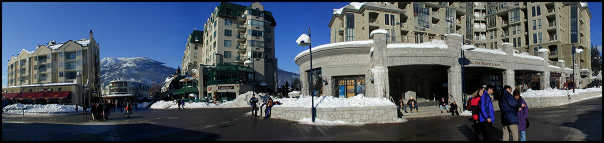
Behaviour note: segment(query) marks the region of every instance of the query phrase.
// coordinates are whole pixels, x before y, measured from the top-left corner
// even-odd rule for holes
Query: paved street
[[[150,110],[135,112],[132,118],[127,119],[115,112],[109,121],[86,121],[82,115],[70,115],[54,117],[37,117],[3,116],[2,138],[6,141],[79,140],[105,140],[109,141],[118,140],[213,140],[403,140],[407,141],[420,140],[469,140],[471,131],[468,117],[438,117],[411,119],[407,123],[385,124],[379,124],[360,126],[317,126],[303,125],[291,121],[272,119],[268,120],[252,118],[244,114],[248,109],[192,109],[184,111],[168,110]],[[529,118],[531,125],[527,132],[528,140],[536,141],[549,140],[592,140],[601,141],[602,127],[602,98],[600,97],[563,106],[537,109],[530,109]],[[497,128],[501,129],[501,124],[495,124]],[[496,113],[498,123],[501,117]]]

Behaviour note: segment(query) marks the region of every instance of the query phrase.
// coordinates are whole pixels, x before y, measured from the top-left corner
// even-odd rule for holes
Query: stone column
[[[389,79],[388,70],[386,62],[387,56],[386,49],[388,39],[386,37],[388,33],[386,32],[377,32],[375,31],[370,34],[370,38],[374,39],[372,47],[374,50],[373,56],[371,57],[371,61],[370,65],[373,65],[370,70],[372,72],[373,84],[373,94],[368,96],[378,97],[382,97],[389,98]],[[383,29],[378,29],[381,30]]]
[[[544,65],[543,69],[543,73],[541,77],[541,89],[545,89],[549,87],[550,77],[549,62],[548,54],[549,56],[549,50],[545,49],[539,49],[539,55],[544,59],[543,63]]]
[[[508,85],[512,87],[512,89],[515,89],[516,85],[515,80],[515,70],[513,66],[509,64],[504,66],[507,68],[503,73],[503,83],[504,85]],[[502,46],[503,51],[506,53],[506,61],[507,63],[511,63],[512,62],[507,62],[514,58],[513,54],[513,50],[514,50],[511,43],[503,43]]]
[[[580,73],[580,59],[579,61],[581,53],[580,52],[576,52],[575,59],[574,58],[575,62],[574,62],[575,64],[573,72],[574,74],[575,89],[577,89],[582,86],[579,84],[581,83],[580,80],[581,82]]]
[[[448,77],[448,89],[452,97],[452,99],[458,103],[458,105],[463,105],[463,98],[462,87],[461,66],[457,61],[457,59],[461,57],[462,36],[458,34],[446,34],[446,43],[448,47],[448,51],[455,57],[455,61],[450,64],[452,64],[447,71]]]

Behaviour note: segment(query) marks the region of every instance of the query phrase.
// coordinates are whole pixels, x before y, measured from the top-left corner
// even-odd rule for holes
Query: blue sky
[[[163,2],[157,3],[94,3],[86,2],[66,3],[62,2],[48,3],[12,3],[2,2],[2,85],[6,86],[7,63],[10,56],[18,54],[21,49],[34,50],[36,45],[45,44],[52,40],[59,42],[88,38],[88,31],[92,29],[95,37],[100,44],[100,51],[101,57],[148,57],[166,63],[167,66],[176,67],[180,65],[187,36],[194,29],[202,29],[204,23],[218,2],[172,3]],[[275,37],[276,58],[278,59],[279,68],[298,73],[298,68],[293,59],[297,54],[305,49],[296,45],[295,40],[300,34],[305,33],[310,25],[313,45],[317,45],[329,43],[329,31],[328,24],[334,8],[339,8],[347,4],[346,2],[292,3],[263,2],[265,9],[272,12],[276,20]],[[588,4],[592,14],[591,27],[592,44],[601,45],[602,18],[601,3],[593,3]],[[236,2],[247,6],[251,2]]]

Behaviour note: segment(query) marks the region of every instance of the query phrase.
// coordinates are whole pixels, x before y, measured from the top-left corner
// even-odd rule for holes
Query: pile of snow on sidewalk
[[[599,87],[595,87],[593,88],[579,89],[575,89],[575,93],[573,94],[572,88],[571,90],[566,90],[554,89],[548,88],[544,90],[533,90],[529,89],[521,94],[522,97],[544,97],[563,96],[567,96],[569,93],[572,97],[572,95],[577,94],[581,94],[587,92],[601,92],[603,88]]]
[[[15,114],[30,113],[44,113],[48,114],[65,113],[69,113],[76,112],[75,107],[76,109],[75,105],[69,105],[49,104],[24,104],[19,103],[15,104],[9,105],[3,108],[3,113]],[[80,106],[78,106],[80,112],[83,108]]]
[[[360,94],[349,98],[338,98],[331,96],[327,96],[315,97],[314,102],[316,108],[325,108],[346,107],[357,107],[380,106],[394,106],[396,105],[386,98],[378,97],[366,97],[362,94]],[[283,104],[274,107],[303,107],[310,108],[312,101],[311,96],[302,96],[299,98],[286,98],[276,99],[274,100],[283,103]]]
[[[300,95],[300,91],[291,91],[293,92],[289,92],[288,95],[290,97],[299,97]]]
[[[186,102],[184,107],[185,109],[204,108],[234,108],[245,107],[249,107],[249,100],[252,96],[252,91],[245,93],[237,96],[234,100],[221,103],[215,103],[217,104],[212,103],[202,102]],[[174,101],[165,101],[161,100],[163,101],[158,101],[151,105],[150,109],[178,109],[178,104]],[[258,96],[265,96],[265,94],[263,93],[256,93],[256,98],[261,98]]]

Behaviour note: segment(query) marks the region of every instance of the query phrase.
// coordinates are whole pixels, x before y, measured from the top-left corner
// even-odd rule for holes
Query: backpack
[[[473,120],[478,121],[479,121],[479,113],[481,109],[480,110],[480,105],[481,101],[480,96],[475,96],[477,97],[472,97],[472,98],[470,102],[470,107],[472,112],[472,116]]]

